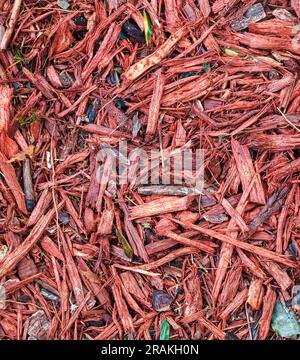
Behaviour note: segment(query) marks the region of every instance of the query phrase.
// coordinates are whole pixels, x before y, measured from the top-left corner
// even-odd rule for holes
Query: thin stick
[[[14,28],[17,21],[21,6],[22,2],[22,0],[15,0],[12,10],[10,19],[5,33],[3,37],[0,45],[0,49],[5,50],[7,47],[13,34]]]
[[[300,133],[300,129],[290,121],[282,111],[277,107],[277,109],[280,113],[286,122],[290,125],[297,131]]]

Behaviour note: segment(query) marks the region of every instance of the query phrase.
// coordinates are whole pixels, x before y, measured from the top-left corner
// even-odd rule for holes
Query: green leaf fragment
[[[207,73],[211,71],[211,68],[210,63],[206,63],[202,65],[204,69],[205,72]]]
[[[16,119],[18,123],[19,123],[21,127],[23,127],[35,121],[39,121],[40,120],[38,115],[34,112],[32,112],[25,117],[19,117]]]
[[[208,270],[204,267],[206,266],[203,266],[199,261],[198,264],[201,269],[202,270],[206,273],[208,273]]]
[[[122,233],[117,229],[116,228],[117,235],[120,242],[123,248],[124,252],[127,257],[131,259],[133,255],[133,251],[130,245]]]
[[[170,334],[170,326],[167,320],[164,320],[161,325],[160,340],[169,340]]]
[[[20,64],[21,66],[25,66],[27,63],[28,62],[20,49],[14,48],[12,50],[14,63],[16,64]]]
[[[236,49],[227,48],[222,46],[220,47],[221,51],[223,51],[226,55],[231,56],[236,56],[242,53],[240,52],[242,51],[240,51]]]
[[[271,323],[272,329],[282,337],[287,338],[291,338],[300,334],[300,326],[298,321],[294,313],[292,312],[287,311],[283,305],[279,302],[277,302],[273,311]]]
[[[149,45],[152,33],[152,25],[148,14],[144,9],[143,13],[144,21],[144,30],[147,47]]]
[[[151,226],[147,223],[142,223],[142,225],[141,225],[143,230],[146,229],[151,229]]]

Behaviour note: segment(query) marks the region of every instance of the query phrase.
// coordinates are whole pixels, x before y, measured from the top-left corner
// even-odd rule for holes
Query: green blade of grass
[[[133,251],[130,245],[123,234],[117,229],[116,228],[116,232],[119,240],[123,248],[124,252],[127,257],[131,259],[133,255]]]
[[[169,340],[170,334],[170,326],[167,320],[164,320],[161,325],[160,338],[160,340]]]
[[[147,46],[149,45],[152,33],[152,25],[148,14],[144,9],[143,13],[144,21],[144,29],[146,42]]]

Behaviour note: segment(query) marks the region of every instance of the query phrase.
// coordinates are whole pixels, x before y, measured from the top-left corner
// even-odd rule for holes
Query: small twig
[[[283,117],[286,122],[293,127],[296,131],[300,132],[300,129],[290,121],[282,111],[277,107],[277,109]]]
[[[249,334],[250,340],[253,340],[253,338],[251,326],[249,318],[249,316],[247,304],[245,304],[245,309],[247,321],[247,323]]]
[[[22,0],[15,0],[11,13],[11,16],[9,21],[8,26],[5,33],[3,37],[0,45],[0,49],[5,50],[7,47],[13,34],[14,29],[20,10],[22,2]]]

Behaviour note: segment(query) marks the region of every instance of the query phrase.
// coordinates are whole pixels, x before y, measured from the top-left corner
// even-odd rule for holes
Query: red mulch
[[[258,1],[224,0],[58,1],[0,0],[0,339],[160,339],[162,327],[169,327],[169,339],[276,339],[280,337],[271,329],[271,318],[275,302],[282,302],[292,312],[293,287],[299,284],[300,218],[300,65],[300,0],[263,0],[253,16],[250,11]],[[167,173],[175,180],[179,170],[163,168],[164,159],[185,150],[204,149],[204,187],[200,194],[193,192],[187,184],[164,186],[142,183],[148,175],[145,158],[139,171],[139,156],[127,160],[120,152],[119,145],[125,141],[129,150],[156,151],[157,164],[150,165],[158,182]],[[129,172],[128,181],[122,183],[122,175],[113,171],[113,158]]]

